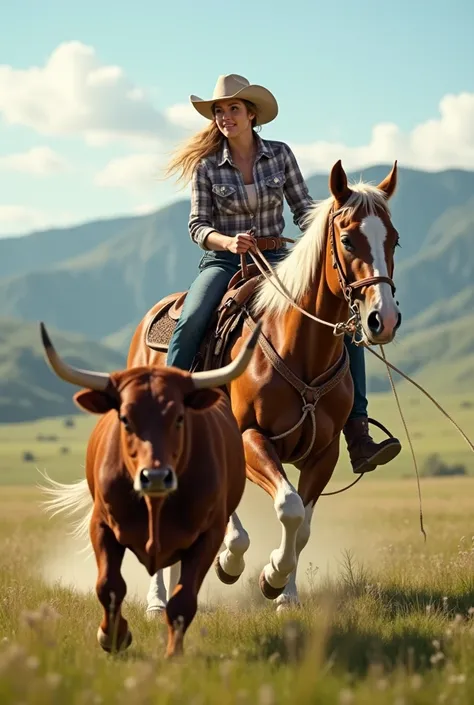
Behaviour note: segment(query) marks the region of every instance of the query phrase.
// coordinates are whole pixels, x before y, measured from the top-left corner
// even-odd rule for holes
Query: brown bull
[[[74,395],[75,402],[85,411],[102,415],[89,438],[86,460],[86,479],[74,485],[63,485],[50,481],[53,487],[44,489],[53,496],[47,503],[50,509],[76,511],[91,499],[94,505],[82,525],[88,528],[98,567],[96,591],[105,612],[96,637],[105,651],[128,648],[132,640],[128,625],[120,612],[127,586],[120,572],[126,547],[130,549],[151,575],[160,569],[181,561],[181,576],[166,609],[168,632],[167,657],[182,652],[184,634],[195,615],[200,587],[223,541],[228,521],[240,502],[245,486],[245,463],[242,438],[226,395],[219,388],[244,372],[255,347],[260,329],[256,330],[239,356],[230,364],[219,370],[191,374],[174,368],[144,366],[106,374],[73,369],[59,358],[42,323],[42,340],[51,367],[61,379],[85,388]]]

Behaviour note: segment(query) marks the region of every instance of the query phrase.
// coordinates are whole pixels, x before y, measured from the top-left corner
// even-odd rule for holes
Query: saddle
[[[192,370],[205,369],[213,369],[221,366],[225,351],[230,343],[234,333],[238,332],[243,319],[244,308],[254,293],[259,283],[264,279],[255,264],[249,264],[245,272],[241,269],[233,276],[223,297],[212,317],[199,352],[193,364]],[[151,321],[145,333],[145,342],[151,349],[162,352],[167,352],[170,340],[180,316],[188,291],[168,295],[164,300]]]
[[[214,369],[221,366],[225,352],[239,332],[246,312],[246,306],[264,278],[255,264],[247,264],[245,255],[241,255],[241,267],[229,282],[226,292],[212,317],[199,352],[194,361],[192,371],[203,369]],[[145,333],[145,341],[148,347],[156,351],[167,352],[170,340],[180,316],[188,291],[169,295],[162,300],[160,308],[156,312]],[[254,239],[260,251],[280,249],[284,242],[295,242],[289,238],[275,237],[258,237]]]

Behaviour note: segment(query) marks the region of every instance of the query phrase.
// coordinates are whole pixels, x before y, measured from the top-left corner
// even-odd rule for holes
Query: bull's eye
[[[347,235],[343,235],[341,238],[341,242],[345,249],[350,252],[354,252],[355,248],[351,240]]]
[[[184,416],[185,415],[181,414],[176,418],[176,426],[178,429],[182,427],[184,422]]]
[[[119,418],[120,422],[124,425],[125,430],[129,433],[132,431],[131,426],[127,416],[123,415],[120,415]]]

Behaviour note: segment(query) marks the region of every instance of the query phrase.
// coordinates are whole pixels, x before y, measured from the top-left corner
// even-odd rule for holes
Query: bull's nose
[[[150,496],[164,496],[177,489],[177,476],[172,468],[167,467],[158,469],[152,468],[144,468],[139,471],[135,477],[134,486],[135,490],[142,494]]]

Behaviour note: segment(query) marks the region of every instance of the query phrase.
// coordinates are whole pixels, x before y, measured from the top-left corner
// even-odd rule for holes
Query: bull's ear
[[[203,410],[209,408],[215,404],[220,397],[220,393],[216,389],[208,388],[210,389],[203,388],[205,389],[196,390],[187,395],[184,400],[185,405],[190,408],[197,410]]]
[[[119,407],[119,400],[118,396],[112,395],[106,391],[82,390],[74,394],[73,398],[75,403],[82,409],[91,413],[100,414],[104,414],[113,409],[117,410]]]

